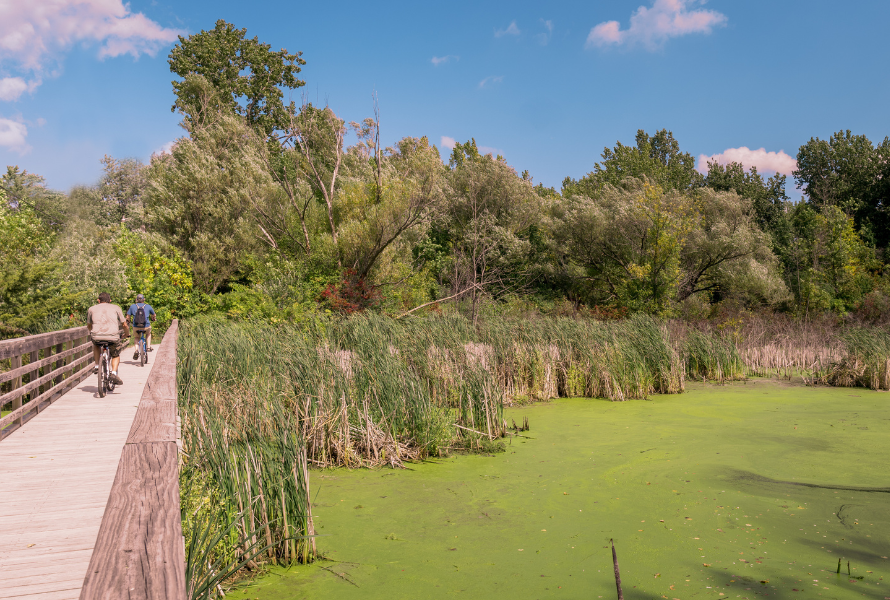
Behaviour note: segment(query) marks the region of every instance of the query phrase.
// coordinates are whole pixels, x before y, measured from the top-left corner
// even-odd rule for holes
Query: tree
[[[573,195],[564,214],[558,216],[555,232],[563,262],[577,281],[584,283],[584,298],[589,302],[657,314],[671,314],[676,303],[701,293],[715,299],[736,294],[749,301],[774,302],[782,298],[784,288],[777,272],[775,258],[769,249],[769,239],[753,222],[749,201],[732,192],[697,191],[685,194],[673,190],[667,192],[645,180],[628,178],[620,188],[607,185],[596,199]]]
[[[452,298],[469,293],[471,317],[476,322],[480,299],[487,295],[497,297],[521,291],[528,285],[532,277],[529,260],[533,247],[525,233],[540,223],[542,212],[541,199],[535,192],[530,180],[523,180],[501,156],[480,155],[474,139],[465,143],[456,145],[451,154],[447,206],[433,227],[439,241],[446,244],[449,255],[438,274],[441,282],[450,285]]]
[[[368,277],[384,253],[403,235],[439,214],[445,197],[445,168],[441,161],[438,150],[425,138],[403,138],[377,161],[357,151],[350,175],[344,184],[342,206],[343,255],[346,263],[361,279]]]
[[[5,192],[6,198],[6,206],[13,210],[28,209],[48,227],[56,231],[60,230],[63,226],[65,221],[65,195],[47,188],[45,180],[42,176],[24,170],[20,171],[18,166],[7,166],[7,172],[0,179],[0,186]]]
[[[705,293],[715,301],[732,295],[746,303],[774,304],[786,298],[787,294],[776,257],[770,249],[770,237],[756,225],[756,214],[749,199],[738,195],[734,191],[716,192],[709,188],[696,192],[697,223],[686,238],[681,254],[681,276],[677,299],[683,301],[696,294]]]
[[[785,192],[786,176],[778,173],[765,180],[754,166],[747,172],[741,163],[731,162],[724,166],[715,161],[709,161],[704,183],[709,188],[717,192],[733,191],[750,201],[756,223],[760,229],[779,238],[775,241],[782,243],[781,236],[787,226],[786,215],[789,199]]]
[[[123,224],[132,229],[144,229],[144,216],[143,195],[146,187],[145,172],[145,165],[137,159],[118,159],[105,155],[102,161],[104,172],[99,184],[98,190],[103,206],[103,220],[108,224],[118,225]]]
[[[246,29],[238,29],[223,20],[218,20],[214,29],[186,37],[180,36],[169,57],[170,70],[184,80],[172,84],[178,99],[172,110],[182,111],[187,122],[197,119],[206,105],[196,90],[184,81],[189,75],[202,75],[218,93],[221,106],[232,113],[244,116],[248,124],[266,137],[282,127],[288,122],[289,112],[283,101],[283,88],[291,90],[303,86],[305,82],[297,78],[301,66],[305,64],[300,52],[291,55],[286,49],[272,52],[270,44],[259,43],[258,38],[246,39]]]
[[[620,188],[607,184],[596,199],[574,196],[558,235],[568,259],[582,266],[588,300],[594,303],[625,307],[631,310],[662,314],[667,313],[676,297],[681,279],[681,254],[687,238],[696,225],[697,213],[694,200],[674,190],[667,192],[645,180],[628,178]]]
[[[258,240],[258,233],[252,215],[252,206],[263,202],[273,184],[260,158],[262,142],[253,130],[238,116],[222,113],[214,120],[192,130],[190,139],[180,139],[171,153],[153,157],[148,174],[147,209],[148,219],[154,231],[159,232],[192,263],[195,285],[200,291],[213,293],[243,271]]]
[[[797,160],[798,168],[793,174],[797,182],[797,187],[805,193],[809,204],[819,211],[828,206],[836,206],[849,216],[853,217],[855,226],[869,242],[883,249],[890,243],[890,215],[887,208],[890,203],[890,137],[875,147],[865,135],[854,135],[848,130],[835,133],[827,140],[813,138],[799,149]]]
[[[794,243],[791,253],[796,268],[791,277],[792,286],[799,307],[803,312],[829,310],[841,314],[851,311],[862,297],[873,289],[874,283],[871,272],[877,267],[873,249],[869,248],[855,230],[854,220],[836,206],[826,206],[819,212],[804,203],[796,207],[792,215],[794,230]]]
[[[695,170],[695,159],[691,154],[681,152],[679,144],[671,132],[663,129],[650,136],[642,129],[636,133],[636,146],[626,146],[619,141],[613,149],[604,148],[602,155],[602,162],[594,165],[594,170],[579,180],[566,179],[563,183],[563,195],[583,195],[591,198],[597,196],[607,184],[619,188],[628,177],[639,178],[645,177],[653,184],[665,191],[677,190],[683,192],[693,190],[703,185],[703,176]]]

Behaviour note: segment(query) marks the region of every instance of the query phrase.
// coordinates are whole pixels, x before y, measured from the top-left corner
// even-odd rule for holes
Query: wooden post
[[[38,362],[39,358],[39,350],[35,350],[30,353],[29,358],[29,364],[34,364]],[[40,373],[39,368],[35,369],[29,373],[29,382],[39,377]],[[28,396],[28,400],[35,398],[39,395],[40,391],[39,389],[34,389]]]
[[[619,566],[616,552],[614,542],[611,538],[610,540],[613,560],[614,574],[616,582],[618,600],[623,600],[623,594],[622,590],[620,577]]]
[[[18,368],[22,366],[22,357],[20,354],[19,356],[11,357],[10,362],[11,360],[10,370]],[[22,377],[20,376],[11,381],[11,389],[14,390],[22,386]],[[15,410],[21,407],[22,403],[22,397],[20,396],[12,401],[12,410]],[[21,426],[23,421],[19,418],[12,424],[15,426]]]

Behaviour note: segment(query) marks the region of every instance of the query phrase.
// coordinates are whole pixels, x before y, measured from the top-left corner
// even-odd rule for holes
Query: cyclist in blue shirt
[[[126,314],[127,321],[132,323],[132,325],[138,342],[138,333],[144,330],[146,333],[146,340],[149,352],[154,350],[151,346],[151,321],[156,320],[156,314],[153,308],[149,304],[145,303],[145,296],[141,293],[136,296],[136,302],[130,306]],[[139,347],[137,343],[134,360],[138,359],[139,355]]]

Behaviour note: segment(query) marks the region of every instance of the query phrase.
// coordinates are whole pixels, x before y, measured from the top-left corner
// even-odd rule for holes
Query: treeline
[[[180,39],[169,56],[175,101],[185,134],[169,152],[153,156],[149,164],[106,157],[100,182],[62,194],[48,189],[41,177],[10,166],[0,182],[0,336],[20,335],[77,321],[101,289],[123,303],[137,292],[144,292],[163,320],[210,312],[267,319],[296,319],[322,311],[349,313],[370,309],[394,315],[420,311],[461,311],[475,322],[481,314],[537,312],[618,317],[634,313],[697,319],[728,311],[767,309],[798,315],[834,313],[876,322],[890,316],[890,286],[885,269],[890,238],[890,139],[875,145],[864,136],[839,131],[828,140],[812,139],[800,148],[794,181],[804,194],[801,202],[790,203],[784,174],[765,178],[755,169],[711,163],[704,175],[669,131],[638,132],[634,144],[607,148],[589,175],[564,181],[560,190],[536,185],[527,171],[519,173],[500,156],[482,155],[472,138],[444,155],[425,137],[404,139],[382,148],[377,116],[348,124],[330,108],[285,101],[285,94],[301,88],[302,57],[246,37],[246,32],[220,20],[214,29]]]

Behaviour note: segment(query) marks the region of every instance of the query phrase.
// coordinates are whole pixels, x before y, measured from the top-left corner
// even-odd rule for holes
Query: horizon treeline
[[[300,88],[301,54],[276,51],[222,20],[213,29],[181,38],[169,56],[175,103],[185,133],[168,152],[154,155],[149,163],[105,156],[101,181],[63,193],[48,189],[42,177],[10,165],[0,180],[0,336],[14,336],[78,322],[99,291],[108,291],[117,303],[143,292],[163,321],[207,312],[266,319],[297,319],[320,312],[349,313],[371,309],[397,316],[417,311],[459,311],[475,322],[483,314],[532,312],[617,317],[638,313],[694,320],[741,310],[775,310],[799,316],[830,313],[876,323],[890,317],[887,246],[890,242],[890,137],[878,143],[847,131],[807,142],[798,150],[794,182],[804,195],[799,203],[788,200],[785,175],[765,176],[738,163],[710,163],[703,175],[670,131],[638,132],[632,144],[605,148],[600,161],[581,179],[566,178],[559,190],[535,183],[527,171],[519,173],[501,156],[483,155],[472,138],[444,154],[424,136],[403,138],[390,147],[381,146],[377,105],[370,106],[371,118],[347,124],[331,107],[284,102],[284,94]]]

